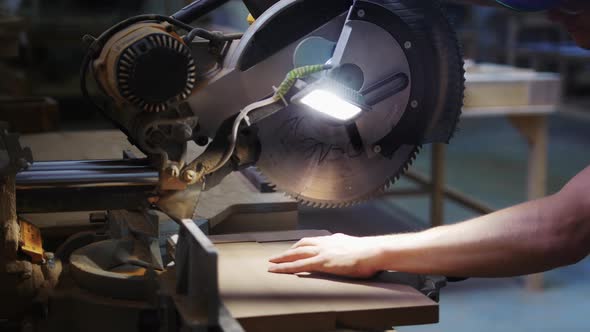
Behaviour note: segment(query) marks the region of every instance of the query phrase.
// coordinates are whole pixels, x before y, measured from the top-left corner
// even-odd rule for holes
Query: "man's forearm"
[[[516,206],[458,224],[435,228],[418,233],[393,235],[375,238],[382,250],[377,265],[385,269],[415,273],[466,276],[499,277],[526,274],[548,270],[562,265],[574,263],[580,258],[578,243],[575,238],[575,230],[578,220],[567,220],[581,217],[566,210],[571,208],[563,196],[556,195]]]

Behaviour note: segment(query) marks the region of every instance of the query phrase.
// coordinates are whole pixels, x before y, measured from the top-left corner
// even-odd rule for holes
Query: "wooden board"
[[[242,325],[248,332],[277,331],[332,331],[338,328],[350,328],[367,330],[378,329],[389,329],[394,326],[436,323],[438,319],[438,304],[409,286],[366,280],[365,281],[331,277],[323,275],[293,275],[275,274],[267,272],[268,258],[285,250],[292,245],[293,241],[275,242],[226,242],[215,245],[219,251],[219,281],[221,296],[228,310]]]
[[[213,243],[217,245],[225,243],[250,242],[259,242],[257,243],[273,242],[296,241],[305,237],[313,237],[326,236],[332,234],[326,230],[315,230],[309,229],[307,230],[291,230],[276,232],[277,231],[263,232],[252,232],[236,234],[225,234],[208,236]]]
[[[547,106],[555,108],[561,98],[561,82],[559,74],[536,72],[532,70],[493,64],[474,64],[467,62],[466,69],[466,87],[464,104],[465,112],[488,108],[509,107]]]

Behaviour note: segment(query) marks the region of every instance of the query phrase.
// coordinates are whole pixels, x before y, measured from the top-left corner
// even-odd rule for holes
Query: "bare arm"
[[[499,277],[535,273],[574,263],[585,257],[590,251],[590,166],[577,176],[557,194],[538,200],[519,205],[462,223],[439,227],[416,233],[359,238],[342,235],[301,240],[290,250],[271,260],[270,272],[289,273],[317,271],[357,277],[368,277],[381,270],[394,270],[414,273],[465,276]]]

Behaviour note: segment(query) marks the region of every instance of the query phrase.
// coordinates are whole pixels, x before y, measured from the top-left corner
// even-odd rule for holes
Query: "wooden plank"
[[[507,113],[543,111],[545,109],[555,109],[561,99],[561,80],[559,74],[538,72],[533,70],[494,64],[474,64],[468,62],[466,66],[466,86],[464,106],[464,114],[474,113],[478,111],[485,112],[493,112],[497,115],[507,115]]]
[[[557,112],[557,105],[548,105],[546,106],[531,106],[509,107],[466,107],[464,108],[461,116],[464,118],[487,117],[496,116],[516,116],[539,115],[547,115],[552,114]]]
[[[289,230],[291,231],[271,232],[253,232],[237,234],[229,234],[213,235],[208,238],[215,244],[229,243],[246,242],[256,242],[263,243],[267,242],[290,241],[295,241],[305,237],[311,237],[326,236],[331,234],[330,232],[323,230]]]
[[[338,328],[351,328],[365,330],[390,329],[394,326],[436,323],[438,319],[438,304],[409,286],[366,280],[355,280],[330,277],[323,275],[297,275],[275,274],[267,272],[268,258],[289,248],[293,241],[260,243],[256,242],[224,243],[216,245],[219,252],[219,281],[221,296],[230,313],[250,332],[277,331],[332,331]]]

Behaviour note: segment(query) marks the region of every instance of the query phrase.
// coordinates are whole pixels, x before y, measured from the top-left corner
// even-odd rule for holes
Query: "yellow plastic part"
[[[254,23],[255,21],[255,19],[250,13],[247,18],[248,25],[249,23],[250,25]]]
[[[19,220],[20,228],[20,248],[22,252],[31,257],[33,263],[39,264],[43,262],[43,258],[44,252],[42,244],[42,239],[40,230],[34,225],[28,222],[23,220]]]

